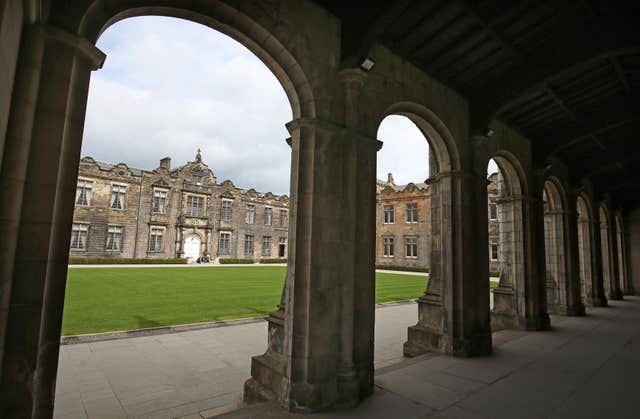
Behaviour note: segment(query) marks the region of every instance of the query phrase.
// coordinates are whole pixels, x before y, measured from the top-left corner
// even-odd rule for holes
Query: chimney
[[[392,173],[388,173],[388,177],[387,184],[394,185],[395,185]]]
[[[166,157],[160,160],[160,167],[169,170],[171,165],[171,159],[170,157]]]

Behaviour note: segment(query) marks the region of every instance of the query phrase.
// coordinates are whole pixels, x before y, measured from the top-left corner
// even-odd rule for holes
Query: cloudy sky
[[[98,47],[108,55],[104,67],[92,74],[82,155],[111,163],[123,162],[133,167],[155,169],[162,157],[171,156],[174,167],[193,159],[197,149],[201,147],[203,158],[220,180],[231,179],[236,186],[289,194],[290,149],[284,141],[288,134],[284,126],[292,117],[291,109],[283,89],[267,67],[242,45],[220,33],[198,24],[177,19],[158,17],[143,17],[124,20],[110,27],[99,40]],[[383,121],[377,136],[386,143],[378,155],[378,177],[385,180],[388,172],[393,172],[396,183],[423,182],[428,174],[427,143],[416,127],[405,117],[393,116]]]

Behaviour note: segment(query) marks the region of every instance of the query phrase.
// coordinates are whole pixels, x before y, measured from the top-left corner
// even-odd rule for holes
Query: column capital
[[[52,25],[48,24],[34,24],[27,26],[28,30],[46,40],[53,40],[64,44],[73,49],[85,58],[89,63],[92,70],[101,69],[107,56],[92,43],[86,39]]]
[[[338,76],[339,79],[347,91],[359,93],[365,83],[368,73],[359,68],[348,68],[339,71]]]
[[[298,118],[287,123],[286,126],[287,130],[292,134],[296,131],[305,128],[318,129],[331,132],[343,137],[355,140],[359,143],[365,145],[369,145],[376,148],[376,150],[380,150],[383,144],[383,142],[354,129],[329,121],[317,118]],[[286,143],[290,143],[289,138]]]

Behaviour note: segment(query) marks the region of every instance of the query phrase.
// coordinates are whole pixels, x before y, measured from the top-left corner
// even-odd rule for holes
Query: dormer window
[[[194,174],[193,176],[192,174],[192,182],[195,184],[199,185],[201,184],[203,180],[203,176],[201,175]]]

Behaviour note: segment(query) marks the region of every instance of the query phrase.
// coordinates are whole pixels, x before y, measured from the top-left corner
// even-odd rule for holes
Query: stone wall
[[[191,236],[196,235],[201,243],[199,255],[213,258],[250,258],[254,259],[286,257],[288,252],[288,241],[289,201],[288,197],[237,188],[230,180],[219,183],[198,152],[195,161],[174,169],[170,169],[170,159],[163,159],[159,167],[153,170],[131,169],[125,163],[113,164],[98,162],[87,156],[80,161],[78,180],[91,182],[91,198],[88,206],[76,203],[74,214],[74,224],[88,224],[89,230],[86,249],[70,249],[70,256],[76,258],[164,258],[185,257],[184,240]],[[106,236],[109,225],[122,227],[122,247],[117,250],[108,250]],[[126,186],[125,205],[123,209],[111,209],[111,196],[114,185]],[[186,211],[189,196],[203,198],[203,216],[193,216]],[[150,238],[151,228],[164,229],[163,246],[158,250],[150,250]],[[154,190],[166,192],[166,210],[158,212],[153,209]],[[221,253],[219,247],[220,233],[230,233],[229,252]],[[230,220],[222,220],[221,213],[222,200],[231,202]],[[252,235],[254,239],[253,253],[245,254],[244,241],[246,235]],[[253,224],[247,223],[247,205],[255,205],[255,215]],[[272,212],[271,225],[265,224],[265,208],[270,208]],[[264,236],[271,237],[269,250],[263,253],[263,240]]]

